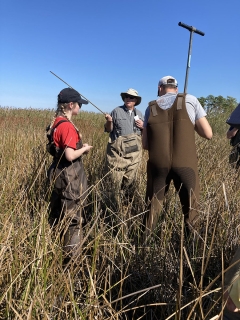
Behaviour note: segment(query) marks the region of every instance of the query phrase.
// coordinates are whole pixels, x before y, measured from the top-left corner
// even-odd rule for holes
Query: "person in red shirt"
[[[49,219],[50,225],[54,227],[61,224],[64,227],[61,230],[61,240],[63,241],[64,265],[76,259],[78,255],[78,246],[81,241],[81,228],[84,221],[84,206],[86,205],[87,189],[87,180],[82,161],[82,155],[88,153],[92,147],[86,143],[82,144],[82,137],[77,128],[72,121],[72,116],[77,115],[82,105],[89,102],[83,99],[80,94],[75,90],[71,88],[65,88],[59,93],[57,109],[48,130],[51,141],[51,153],[53,160],[48,172],[49,182],[52,189],[50,200],[50,210]]]

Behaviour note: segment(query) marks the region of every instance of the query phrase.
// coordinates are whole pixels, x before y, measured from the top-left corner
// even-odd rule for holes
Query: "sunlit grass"
[[[49,190],[46,186],[47,171],[52,159],[45,151],[45,129],[53,117],[53,110],[21,110],[10,108],[0,108],[0,127],[1,131],[0,150],[1,187],[0,192],[0,318],[5,319],[185,319],[194,319],[195,315],[203,319],[209,319],[220,312],[222,304],[222,269],[227,267],[230,259],[238,244],[239,232],[239,175],[228,164],[229,145],[225,137],[226,126],[222,121],[223,117],[210,119],[214,129],[214,137],[211,142],[197,138],[197,145],[201,186],[200,210],[201,214],[201,241],[183,241],[181,208],[175,190],[171,188],[165,202],[165,207],[157,229],[149,242],[144,244],[141,232],[142,221],[145,210],[146,167],[147,153],[144,152],[133,201],[124,206],[114,201],[113,187],[104,176],[104,162],[108,136],[103,130],[104,116],[100,114],[81,112],[74,121],[82,134],[83,141],[93,145],[93,149],[83,160],[89,180],[89,220],[83,231],[83,241],[75,268],[63,271],[61,245],[58,235],[64,225],[53,233],[48,223],[48,202]],[[185,277],[192,273],[192,285],[185,288]]]

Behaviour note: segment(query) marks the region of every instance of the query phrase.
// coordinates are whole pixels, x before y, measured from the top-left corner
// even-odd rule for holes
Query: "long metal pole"
[[[94,104],[80,93],[79,93],[81,96],[91,104],[98,110],[105,115],[106,115],[106,112],[104,112],[100,109]],[[64,83],[69,87],[75,90],[75,89],[66,82],[64,80],[54,73],[55,72],[50,71],[51,73]]]
[[[191,60],[192,44],[192,37],[194,32],[204,37],[205,33],[199,30],[192,26],[187,25],[181,22],[179,22],[178,25],[190,31],[190,37],[189,44],[188,55],[186,71],[185,82],[184,89],[184,93],[187,93],[188,80],[190,65]]]
[[[184,93],[187,93],[188,79],[189,72],[191,59],[192,45],[192,41],[193,31],[191,31],[190,34],[190,39],[189,44],[188,55],[187,64],[186,71],[185,80],[184,89]]]

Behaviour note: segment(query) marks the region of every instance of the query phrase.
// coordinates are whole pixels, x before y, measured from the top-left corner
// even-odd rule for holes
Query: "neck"
[[[65,111],[65,115],[63,112],[59,112],[58,116],[66,117],[66,115],[68,119],[71,120],[72,114],[72,112],[70,111]]]
[[[128,110],[133,111],[134,109],[134,105],[133,107],[127,106],[125,104],[125,106]]]
[[[161,87],[163,88],[160,88],[159,96],[165,95],[165,94],[169,93],[173,93],[177,94],[178,92],[179,91],[175,88],[167,88]]]

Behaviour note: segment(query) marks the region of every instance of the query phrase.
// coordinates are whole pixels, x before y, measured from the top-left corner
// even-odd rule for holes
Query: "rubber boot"
[[[82,238],[80,225],[70,225],[64,236],[63,244],[64,260],[63,265],[65,266],[71,262],[72,262],[76,263],[79,256],[80,257],[81,256],[80,249],[80,245]]]
[[[163,206],[163,200],[158,200],[156,196],[154,195],[151,201],[151,203],[149,207],[149,211],[146,213],[145,220],[145,225],[144,240],[147,241],[150,237],[151,233],[154,231],[157,226],[157,224],[161,215],[162,210]]]

